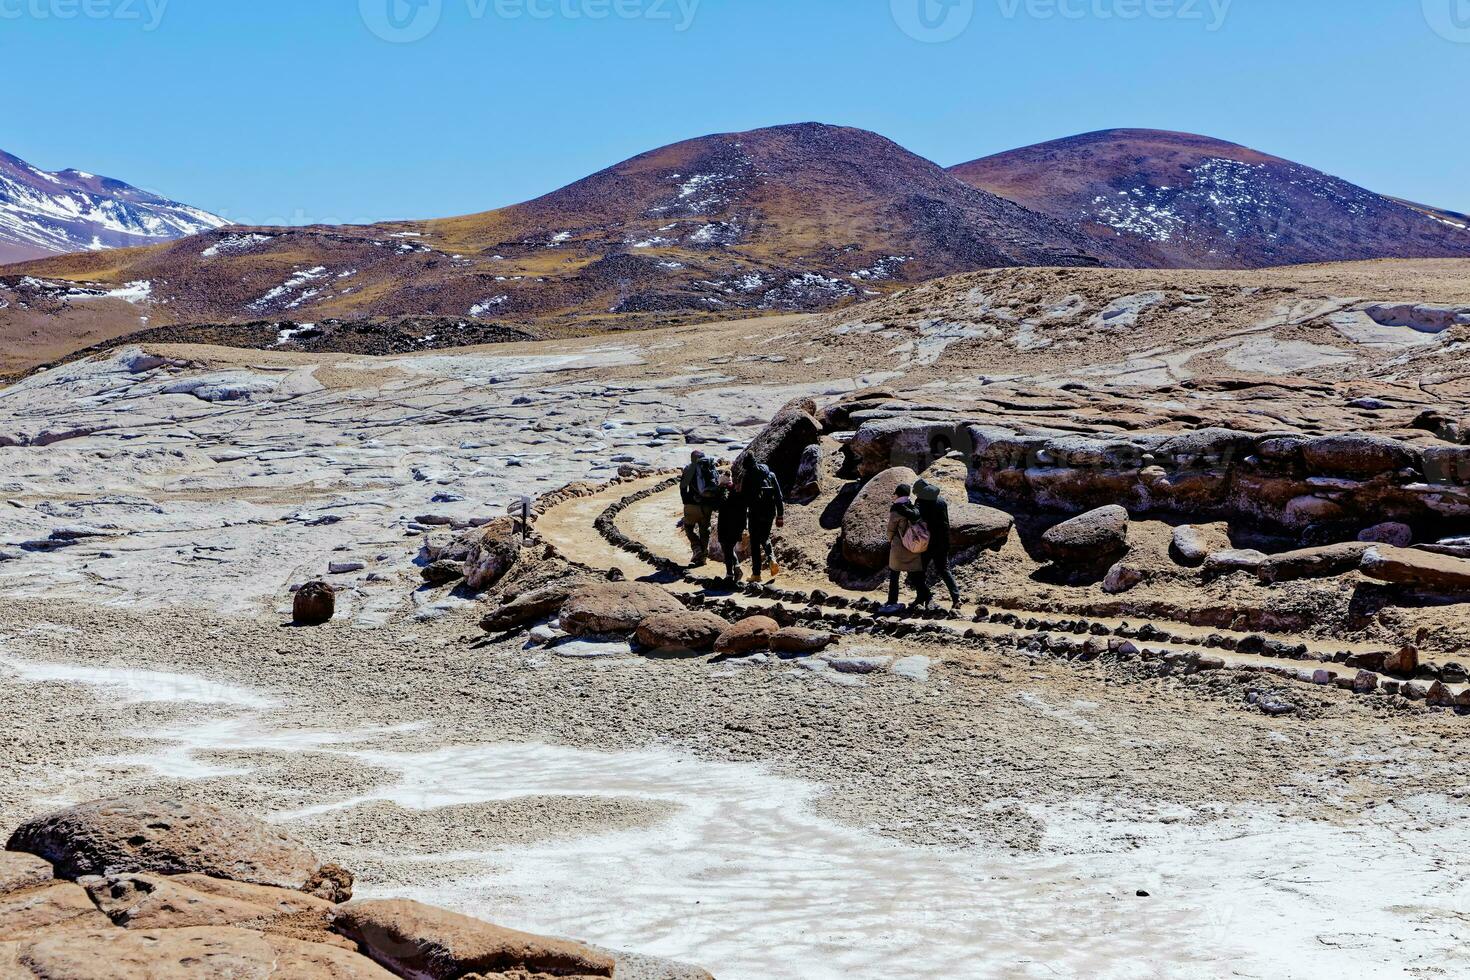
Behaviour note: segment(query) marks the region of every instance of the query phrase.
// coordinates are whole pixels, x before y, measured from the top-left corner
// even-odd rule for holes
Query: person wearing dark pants
[[[717,534],[726,568],[726,578],[732,584],[738,582],[741,576],[737,551],[748,528],[748,503],[744,495],[736,492],[732,479],[726,475],[721,483],[724,498],[717,511]]]
[[[938,578],[948,589],[953,610],[959,610],[961,603],[959,588],[951,568],[951,528],[948,502],[943,499],[941,488],[937,485],[920,480],[914,487],[917,508],[930,533],[929,549],[922,556],[922,575],[927,586],[931,570],[935,572]]]
[[[890,512],[887,530],[890,542],[889,563],[890,576],[888,602],[888,607],[895,609],[898,605],[901,577],[906,576],[909,584],[917,593],[917,605],[926,605],[932,598],[923,574],[924,568],[922,553],[912,551],[905,542],[905,537],[913,526],[923,520],[911,498],[912,488],[905,484],[896,487],[895,500]]]
[[[767,466],[752,460],[744,475],[744,495],[747,500],[751,555],[754,581],[760,581],[764,570],[774,567],[775,559],[772,543],[772,527],[784,527],[784,497],[782,488],[774,472]]]

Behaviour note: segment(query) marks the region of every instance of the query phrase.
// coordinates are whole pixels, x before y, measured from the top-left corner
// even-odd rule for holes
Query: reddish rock
[[[327,582],[315,581],[306,584],[297,590],[293,598],[293,621],[297,626],[318,626],[329,622],[335,614],[335,588]]]
[[[0,851],[0,895],[33,887],[44,884],[54,879],[55,875],[50,863],[37,856],[20,852]]]
[[[728,622],[717,616],[703,611],[681,610],[677,612],[655,614],[642,621],[636,632],[637,641],[647,648],[664,651],[706,651],[711,649],[718,638],[729,626]]]
[[[10,963],[5,962],[6,950],[0,946],[0,977],[9,980],[207,980],[394,980],[394,975],[359,953],[336,946],[309,942],[230,927],[153,930],[120,929],[109,925],[99,928],[65,931],[31,938],[12,944]]]
[[[770,637],[770,649],[778,653],[801,654],[813,654],[821,651],[832,645],[836,640],[836,635],[823,631],[798,627],[790,627],[779,630]]]
[[[54,880],[0,896],[0,942],[29,938],[42,930],[53,931],[59,928],[93,928],[107,925],[107,919],[93,904],[86,891],[75,883]]]
[[[10,838],[6,849],[34,854],[51,862],[61,878],[136,872],[179,874],[195,872],[236,881],[298,889],[308,884],[323,863],[305,846],[265,822],[213,807],[160,798],[122,797],[76,805],[24,823]]]
[[[168,877],[152,874],[121,874],[87,879],[85,888],[92,901],[116,926],[135,929],[181,928],[207,926],[235,926],[263,932],[277,932],[277,924],[296,930],[307,921],[317,921],[323,933],[334,904],[299,891],[216,879],[203,875]]]
[[[714,648],[717,653],[724,654],[752,653],[770,648],[772,637],[780,631],[781,627],[775,620],[764,616],[752,616],[731,626],[722,633],[716,641]]]
[[[592,582],[583,584],[572,591],[562,608],[560,620],[562,629],[574,636],[582,636],[633,632],[645,619],[657,614],[679,613],[685,608],[672,595],[660,587],[645,582]]]
[[[333,929],[359,945],[365,954],[402,976],[439,980],[457,980],[469,974],[499,976],[612,977],[616,961],[580,943],[519,932],[411,901],[356,901],[340,907],[333,917]]]

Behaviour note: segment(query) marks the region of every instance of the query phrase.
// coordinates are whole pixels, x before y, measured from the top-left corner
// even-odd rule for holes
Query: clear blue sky
[[[424,18],[439,4],[437,27],[417,42],[389,43],[367,26],[392,33],[383,5],[409,0],[0,0],[0,65],[6,80],[0,146],[46,169],[73,167],[120,178],[244,222],[360,221],[463,214],[526,200],[646,149],[696,135],[812,120],[871,128],[944,165],[1052,138],[1119,125],[1179,129],[1230,139],[1315,166],[1380,191],[1470,212],[1470,128],[1463,123],[1470,76],[1470,0],[927,0],[937,32],[954,28],[972,3],[968,29],[943,44],[917,41],[898,26],[921,0],[699,0],[688,28],[680,31],[692,0],[425,0]],[[430,23],[407,4],[397,10],[410,34]]]

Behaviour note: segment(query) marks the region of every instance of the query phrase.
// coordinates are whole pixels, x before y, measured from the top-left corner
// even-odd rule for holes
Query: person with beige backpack
[[[890,576],[888,602],[884,610],[895,611],[899,608],[900,582],[902,576],[907,576],[909,585],[917,591],[915,606],[924,607],[933,600],[926,580],[923,557],[931,542],[930,532],[912,498],[912,487],[902,483],[896,488],[895,499],[890,511],[888,523],[888,534],[890,542],[889,563]]]

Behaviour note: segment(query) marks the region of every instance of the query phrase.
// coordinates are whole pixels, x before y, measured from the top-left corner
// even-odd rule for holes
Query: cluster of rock
[[[643,957],[625,972],[617,956],[578,942],[523,933],[411,901],[351,901],[353,877],[342,868],[321,862],[309,849],[264,823],[210,807],[142,796],[90,802],[32,820],[15,831],[0,858],[0,977],[41,980],[81,980],[268,977],[295,980],[437,980],[643,977],[647,980],[709,980],[705,971],[670,964],[651,970]]]
[[[645,582],[577,580],[548,586],[507,600],[484,617],[480,625],[488,632],[501,633],[519,629],[539,620],[555,616],[555,628],[569,637],[588,639],[622,637],[633,638],[645,650],[660,655],[702,654],[741,655],[767,650],[794,653],[818,652],[836,639],[831,633],[784,625],[763,614],[728,620],[707,610],[688,608],[664,588]]]

